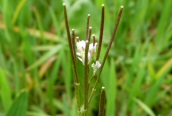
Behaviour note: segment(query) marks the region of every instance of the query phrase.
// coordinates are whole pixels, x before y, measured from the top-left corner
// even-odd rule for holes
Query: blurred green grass
[[[103,49],[101,55],[102,59],[113,30],[117,14],[121,5],[124,5],[124,11],[115,40],[101,77],[100,88],[102,84],[106,87],[106,116],[112,116],[116,115],[123,116],[139,116],[152,115],[150,116],[160,115],[165,116],[172,115],[172,104],[171,100],[172,94],[172,17],[172,0],[132,0],[128,1],[122,0],[55,0],[47,1],[49,0],[1,0],[0,3],[0,115],[5,115],[20,116],[14,113],[14,109],[22,112],[21,116],[44,116],[52,115],[63,116],[77,116],[76,100],[74,96],[73,75],[71,68],[71,60],[69,54],[69,48],[67,42],[67,37],[65,29],[62,3],[66,1],[69,18],[70,27],[76,29],[77,34],[81,39],[85,39],[86,18],[88,13],[91,14],[91,24],[93,28],[93,33],[95,33],[97,38],[99,33],[101,12],[101,4],[105,3],[105,25],[103,45]],[[90,115],[97,115],[100,87],[97,92],[91,105]],[[82,82],[83,66],[79,64],[78,69],[80,73],[80,79]],[[18,104],[23,102],[23,105]]]

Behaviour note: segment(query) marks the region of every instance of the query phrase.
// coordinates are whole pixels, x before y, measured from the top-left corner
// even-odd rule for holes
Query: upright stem
[[[89,67],[88,54],[89,48],[90,40],[92,29],[92,27],[89,28],[89,33],[88,37],[86,41],[85,56],[84,68],[85,72],[84,83],[84,111],[85,111],[84,115],[87,116],[88,114],[87,115],[88,111],[88,97],[89,89],[89,85],[88,80],[89,82],[88,78],[89,80]]]
[[[89,102],[91,101],[96,90],[97,85],[102,72],[102,70],[104,66],[106,60],[110,49],[116,34],[117,29],[120,21],[123,10],[123,6],[121,6],[120,11],[119,10],[118,16],[114,30],[110,41],[106,52],[102,63],[100,69],[98,77],[97,75],[95,75],[96,79],[96,81],[93,87],[90,97]]]
[[[86,41],[85,56],[85,60],[84,64],[85,62],[84,68],[85,72],[84,83],[84,112],[85,110],[84,115],[87,116],[88,104],[88,87],[89,89],[88,80],[89,72],[88,57],[88,53],[90,40],[89,37],[89,33],[90,19],[90,14],[88,14],[87,18],[86,33]]]
[[[100,68],[100,71],[99,76],[100,76],[105,63],[109,52],[112,44],[114,40],[118,27],[121,17],[123,10],[123,6],[121,6],[120,11],[119,11],[116,23],[112,36],[107,49],[103,60],[102,64]]]
[[[65,2],[63,5],[64,7],[64,11],[65,21],[67,33],[68,39],[68,43],[70,48],[70,52],[72,60],[72,66],[74,71],[74,75],[75,89],[76,89],[75,94],[77,98],[77,102],[79,114],[80,114],[80,109],[81,105],[80,102],[79,87],[80,85],[78,77],[76,65],[75,58],[74,54],[75,54],[72,46],[72,42],[71,38],[69,25],[68,20],[66,6]]]
[[[86,40],[86,44],[85,55],[85,59],[84,68],[85,72],[84,83],[84,110],[85,114],[83,115],[87,116],[87,112],[88,108],[87,110],[88,106],[88,75],[89,77],[88,70],[88,66],[89,68],[88,61],[88,54],[89,46],[89,42],[90,41]]]
[[[90,14],[88,14],[87,19],[86,34],[86,40],[88,40],[89,35],[88,30],[89,32],[90,20]]]
[[[97,116],[104,116],[105,114],[104,110],[105,112],[105,87],[102,87],[100,99],[99,106],[99,115]]]
[[[76,30],[72,29],[72,36],[71,40],[73,52],[75,62],[76,64],[76,50],[75,45],[76,47],[75,42],[76,44],[75,39],[75,31]]]
[[[79,36],[76,37],[77,42],[81,41],[80,40]]]
[[[95,34],[91,35],[93,36],[93,46],[95,46],[96,40]]]
[[[101,49],[103,36],[104,24],[104,4],[102,4],[102,13],[101,22],[100,31],[99,40],[98,49],[97,53],[96,60],[99,60]]]

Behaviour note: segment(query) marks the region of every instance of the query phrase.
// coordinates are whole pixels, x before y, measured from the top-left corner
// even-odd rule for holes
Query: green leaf
[[[16,21],[20,12],[22,8],[22,6],[23,8],[26,2],[26,0],[21,0],[18,5],[14,13],[14,15],[12,21],[14,25]]]
[[[72,78],[71,74],[72,76],[71,71],[72,71],[71,68],[72,67],[70,62],[70,58],[71,58],[69,53],[67,53],[67,54],[63,52],[63,56],[61,57],[63,57],[62,64],[63,71],[65,72],[63,76],[64,76],[65,87],[67,94],[68,100],[70,100],[71,96],[71,85]]]
[[[12,102],[11,97],[11,92],[7,77],[5,75],[4,70],[0,68],[0,95],[2,102],[2,104],[6,112],[7,112]]]
[[[149,90],[146,95],[145,98],[144,102],[149,106],[152,107],[150,106],[156,105],[154,104],[158,102],[157,98],[159,95],[159,91],[160,87],[164,82],[164,78],[165,76],[164,75],[162,76],[153,84],[152,85],[149,89]]]
[[[58,58],[55,63],[52,69],[51,74],[48,80],[48,85],[49,85],[47,90],[47,94],[49,101],[49,105],[52,111],[52,114],[56,113],[55,112],[55,107],[53,106],[57,106],[55,104],[55,101],[53,99],[55,92],[54,94],[54,90],[53,92],[52,90],[55,85],[55,83],[57,79],[57,74],[59,74],[61,63],[61,62],[63,58],[62,57],[62,52],[64,51],[60,51],[59,55],[58,53]],[[61,108],[56,108],[59,109]]]
[[[164,1],[161,15],[160,19],[158,23],[157,29],[157,33],[155,38],[156,42],[155,40],[155,45],[156,45],[154,49],[155,50],[160,53],[166,46],[164,45],[169,41],[168,38],[166,36],[168,33],[167,28],[170,24],[171,20],[170,18],[171,14],[172,1],[170,0],[166,0],[168,1]]]
[[[10,108],[9,112],[8,110],[7,116],[26,116],[26,113],[28,105],[28,93],[25,91],[21,93],[14,101],[11,107]]]
[[[113,59],[110,60],[110,66],[107,62],[107,64],[105,64],[104,70],[103,68],[103,73],[101,77],[103,82],[106,89],[106,100],[107,98],[106,107],[106,116],[114,116],[116,108],[116,106],[115,102],[117,90],[116,87],[116,72],[115,63]],[[106,75],[109,74],[108,76]]]

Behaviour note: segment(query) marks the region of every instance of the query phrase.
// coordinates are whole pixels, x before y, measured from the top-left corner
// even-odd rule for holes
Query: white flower
[[[93,69],[93,73],[95,76],[95,74],[100,67],[101,67],[101,63],[98,61],[97,60],[95,64],[93,63],[92,65]]]
[[[83,41],[80,41],[76,43],[77,49],[77,53],[76,54],[78,55],[78,59],[84,64],[85,58],[85,53],[86,41],[82,40]],[[97,43],[95,43],[94,47],[92,42],[91,44],[89,44],[88,58],[88,62],[89,64],[94,56],[95,56],[96,52],[96,47]]]
[[[96,53],[96,48],[97,44],[96,42],[94,46],[92,42],[89,46],[89,50],[90,54],[92,54],[93,57]]]
[[[86,44],[86,42],[82,40],[83,41],[80,41],[76,43],[78,51],[79,50],[85,50]]]

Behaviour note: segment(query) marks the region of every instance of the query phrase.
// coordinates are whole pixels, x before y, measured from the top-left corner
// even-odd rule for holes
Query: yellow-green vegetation
[[[89,107],[89,116],[98,116],[99,102],[102,85],[106,88],[105,97],[106,95],[105,116],[144,116],[148,115],[153,116],[159,115],[164,116],[172,115],[172,104],[171,100],[172,96],[172,9],[172,0],[0,0],[0,116],[78,116],[78,111],[75,93],[72,67],[72,63],[65,26],[65,21],[62,2],[66,3],[70,29],[74,28],[76,33],[81,40],[85,39],[85,31],[87,19],[87,14],[91,15],[90,20],[90,24],[97,40],[99,37],[101,18],[101,5],[105,3],[105,23],[101,54],[100,55],[100,61],[102,61],[112,34],[115,23],[120,6],[124,6],[124,10],[115,39],[113,43],[102,72],[95,94]],[[84,72],[83,64],[78,59],[77,63],[78,77],[82,87],[84,86],[83,76]],[[81,108],[84,108],[83,103]],[[94,86],[93,83],[89,85]]]

